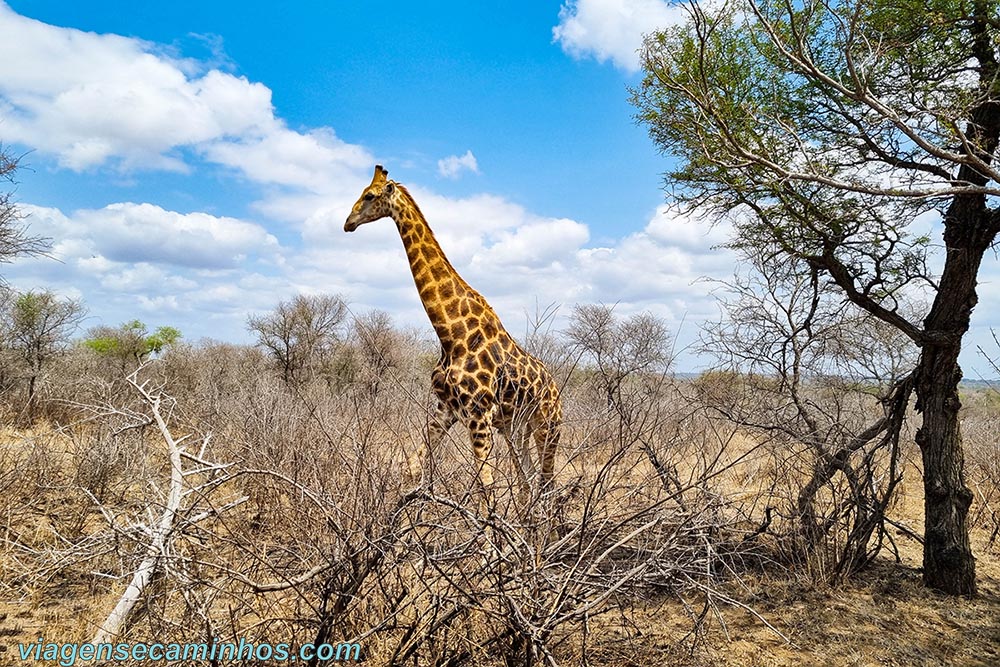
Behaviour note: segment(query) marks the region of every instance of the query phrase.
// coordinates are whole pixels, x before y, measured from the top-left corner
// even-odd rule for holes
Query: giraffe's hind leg
[[[544,416],[538,415],[534,421],[533,437],[537,450],[540,473],[540,477],[538,502],[535,509],[538,520],[538,535],[543,542],[557,541],[561,536],[559,525],[558,501],[553,492],[555,457],[561,434],[561,422],[558,412]]]
[[[543,493],[550,490],[554,476],[555,455],[561,435],[561,423],[558,419],[538,417],[535,421],[532,435],[537,449],[541,480],[541,489]]]
[[[480,512],[486,516],[492,512],[494,493],[493,485],[494,481],[491,466],[487,459],[492,449],[492,421],[487,414],[486,418],[479,416],[470,418],[467,424],[469,430],[480,494]]]

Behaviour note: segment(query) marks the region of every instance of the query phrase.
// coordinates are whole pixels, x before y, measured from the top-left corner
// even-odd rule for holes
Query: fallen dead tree
[[[209,462],[204,459],[211,439],[210,433],[201,438],[198,455],[188,452],[184,446],[185,441],[193,440],[191,434],[175,437],[168,422],[169,414],[173,399],[159,390],[150,387],[151,380],[139,381],[142,365],[126,377],[128,383],[139,395],[147,412],[128,413],[128,417],[142,425],[154,425],[164,446],[164,454],[169,470],[167,488],[158,519],[150,524],[136,527],[147,539],[143,557],[132,574],[129,583],[114,608],[99,627],[92,640],[93,644],[109,643],[122,635],[132,614],[155,577],[170,572],[171,542],[188,527],[218,512],[220,508],[197,512],[196,507],[206,491],[225,482],[229,465]],[[247,500],[244,496],[227,503],[226,509],[239,505]],[[113,529],[121,529],[109,513],[105,512]]]

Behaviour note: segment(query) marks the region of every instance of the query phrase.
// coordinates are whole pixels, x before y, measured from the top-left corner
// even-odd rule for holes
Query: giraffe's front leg
[[[542,423],[532,434],[536,444],[539,463],[541,482],[541,489],[543,493],[548,492],[552,486],[554,475],[555,454],[560,440],[560,422],[547,421]]]
[[[490,420],[485,418],[472,418],[469,423],[470,438],[475,459],[477,476],[484,490],[491,491],[493,483],[493,477],[491,468],[487,460],[492,448],[492,432]]]
[[[436,408],[429,418],[423,440],[419,443],[415,457],[411,458],[409,462],[409,476],[411,480],[419,480],[418,485],[422,487],[429,487],[433,478],[432,472],[433,466],[433,452],[437,450],[447,432],[457,419],[442,401],[438,401]]]
[[[487,461],[492,448],[492,409],[484,412],[479,412],[468,420],[468,425],[474,458],[477,477],[479,482],[480,500],[480,512],[484,515],[488,515],[492,512],[494,490],[493,485],[494,481],[491,464]]]

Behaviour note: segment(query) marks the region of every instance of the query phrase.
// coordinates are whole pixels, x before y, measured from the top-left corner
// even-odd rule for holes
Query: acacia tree
[[[102,357],[116,361],[118,365],[118,371],[123,375],[129,374],[152,355],[161,353],[166,348],[175,344],[183,336],[178,329],[168,326],[160,326],[151,334],[148,330],[146,324],[138,320],[133,320],[114,327],[103,325],[91,328],[88,337],[82,342],[85,346]]]
[[[61,299],[51,291],[29,291],[15,296],[4,310],[4,337],[7,343],[25,365],[27,380],[27,408],[29,420],[34,416],[37,382],[48,362],[68,345],[70,338],[87,312],[80,301],[69,299]]]
[[[646,77],[632,99],[659,148],[681,159],[667,179],[681,202],[705,212],[731,216],[737,232],[733,247],[793,258],[837,286],[844,298],[906,335],[921,349],[913,382],[922,423],[916,437],[923,459],[925,502],[924,583],[952,594],[975,594],[975,562],[969,543],[967,516],[973,497],[965,482],[959,411],[960,351],[977,299],[977,277],[981,262],[1000,230],[1000,172],[994,162],[1000,134],[999,28],[997,0],[732,0],[726,3],[692,4],[686,24],[648,36],[641,55]],[[900,303],[922,289],[931,305],[921,318],[908,316]],[[944,239],[936,273],[927,270],[928,228]]]

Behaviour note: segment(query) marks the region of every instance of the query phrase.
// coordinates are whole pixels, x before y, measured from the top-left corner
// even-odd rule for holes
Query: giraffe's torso
[[[458,418],[465,421],[471,418],[485,418],[496,428],[506,433],[523,424],[529,424],[541,415],[557,420],[561,418],[558,389],[552,377],[542,363],[521,348],[501,326],[498,331],[491,321],[483,325],[484,332],[475,331],[463,342],[453,345],[443,345],[441,357],[432,375],[432,388],[442,404]]]

